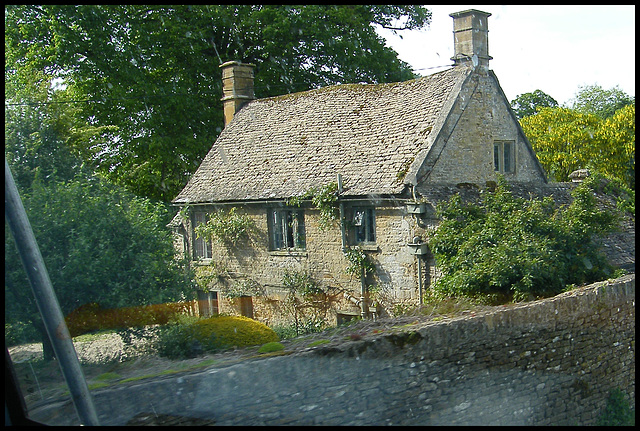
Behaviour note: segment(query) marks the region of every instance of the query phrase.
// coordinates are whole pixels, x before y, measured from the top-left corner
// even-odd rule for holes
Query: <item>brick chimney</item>
[[[479,66],[488,70],[489,62],[492,58],[488,53],[488,33],[487,18],[492,14],[472,9],[450,14],[453,19],[454,33],[454,55],[451,59],[457,65],[463,65],[470,64],[475,67]]]
[[[254,90],[254,64],[243,63],[235,61],[229,61],[219,66],[222,70],[222,78],[223,96],[221,100],[223,101],[224,123],[225,127],[231,121],[236,112],[240,110],[242,106],[250,101],[255,99]]]

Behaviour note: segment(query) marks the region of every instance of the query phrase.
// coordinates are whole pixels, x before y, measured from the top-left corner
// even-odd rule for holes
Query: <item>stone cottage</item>
[[[177,246],[195,264],[201,290],[198,295],[202,314],[239,313],[275,326],[293,320],[323,319],[334,325],[355,316],[372,317],[392,314],[400,307],[418,304],[436,273],[432,257],[423,242],[437,222],[433,217],[435,201],[456,190],[488,188],[500,172],[511,183],[529,187],[545,187],[547,178],[517,121],[494,73],[489,68],[487,12],[469,10],[453,14],[455,54],[450,69],[405,82],[375,85],[347,84],[256,100],[253,91],[253,65],[234,62],[222,64],[225,127],[190,181],[172,202],[183,209],[172,222]],[[197,235],[195,229],[216,213],[237,221],[250,220],[251,234],[234,244]],[[358,253],[376,268],[370,272],[346,271],[354,268],[350,253]],[[314,287],[316,295],[293,299],[291,288],[297,284]],[[323,198],[332,208],[317,202]],[[332,210],[335,219],[326,219]]]

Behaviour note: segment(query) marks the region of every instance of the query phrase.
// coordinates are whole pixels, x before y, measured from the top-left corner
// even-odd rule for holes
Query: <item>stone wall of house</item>
[[[508,111],[508,102],[502,94],[494,74],[477,72],[473,74],[461,91],[459,97],[433,146],[439,155],[427,179],[429,183],[444,184],[469,183],[482,185],[495,180],[494,167],[494,141],[512,141],[516,144],[515,171],[504,175],[509,181],[542,183],[544,179],[536,164],[535,157],[526,145],[524,137],[515,120]]]
[[[594,425],[611,390],[619,389],[626,393],[631,407],[635,409],[635,274],[584,287],[550,298],[481,314],[440,320],[377,334],[362,335],[362,339],[333,346],[318,346],[293,355],[254,359],[197,373],[97,391],[93,395],[102,425],[121,425],[142,412],[212,419],[216,425]],[[33,417],[60,425],[73,424],[73,407],[69,402],[49,405],[36,411]]]
[[[269,251],[267,218],[265,206],[240,206],[240,211],[250,215],[257,227],[250,243],[229,248],[213,241],[213,258],[194,264],[202,287],[219,292],[219,313],[241,314],[239,300],[225,297],[225,292],[236,289],[240,282],[255,286],[254,293],[249,289],[246,294],[252,297],[253,313],[252,317],[271,326],[285,326],[291,323],[292,313],[283,302],[288,292],[283,286],[282,279],[284,271],[306,271],[325,288],[330,288],[331,295],[328,307],[305,309],[309,316],[320,316],[335,326],[337,314],[360,315],[360,307],[345,297],[344,292],[356,299],[360,298],[361,280],[344,272],[349,263],[343,254],[340,229],[337,223],[328,229],[320,228],[318,209],[305,208],[306,251]],[[372,293],[370,299],[379,315],[392,315],[394,308],[400,305],[408,306],[417,304],[418,294],[417,258],[409,252],[407,245],[416,233],[423,231],[417,226],[415,217],[406,213],[404,206],[382,205],[376,208],[376,245],[365,250],[376,266],[376,275],[366,279]],[[428,278],[429,268],[425,264],[422,269],[425,282]]]

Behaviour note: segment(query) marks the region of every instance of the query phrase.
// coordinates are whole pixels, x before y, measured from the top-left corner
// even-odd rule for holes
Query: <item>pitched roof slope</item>
[[[428,136],[448,98],[454,97],[452,89],[460,86],[469,73],[468,68],[456,67],[421,78],[404,82],[374,85],[348,84],[252,101],[240,110],[222,132],[196,172],[173,203],[198,203],[246,200],[281,199],[304,194],[312,188],[335,182],[338,174],[342,175],[344,194],[353,196],[395,194],[404,191],[403,176],[420,150],[425,150]]]

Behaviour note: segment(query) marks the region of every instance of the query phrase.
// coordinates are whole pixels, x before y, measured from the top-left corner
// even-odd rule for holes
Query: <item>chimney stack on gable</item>
[[[453,19],[454,45],[454,55],[451,59],[457,65],[471,64],[475,67],[479,66],[486,70],[489,68],[489,62],[492,58],[488,53],[488,33],[487,18],[492,14],[472,9],[450,14]]]
[[[254,64],[237,62],[238,61],[228,61],[219,66],[222,70],[222,90],[223,96],[221,100],[223,101],[224,124],[225,126],[231,121],[235,114],[248,102],[255,99],[254,90]]]

